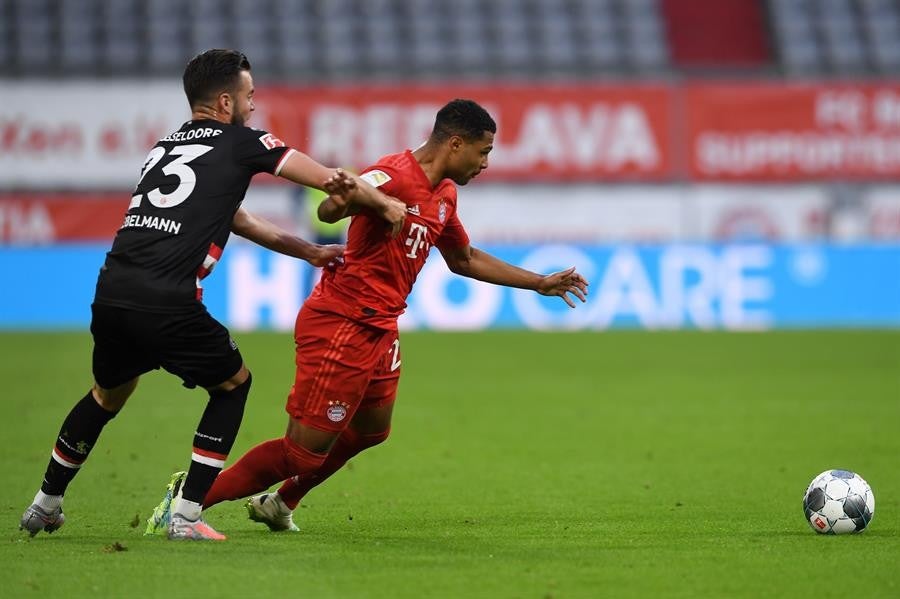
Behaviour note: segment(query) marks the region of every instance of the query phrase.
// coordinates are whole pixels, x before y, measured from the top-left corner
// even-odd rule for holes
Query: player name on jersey
[[[222,129],[204,128],[196,128],[198,129],[180,130],[175,132],[159,140],[160,142],[173,141],[183,141],[195,139],[200,139],[219,136],[222,132]]]
[[[137,214],[130,214],[125,216],[122,228],[149,228],[168,232],[176,236],[180,231],[182,224],[173,220],[156,216],[143,215]]]

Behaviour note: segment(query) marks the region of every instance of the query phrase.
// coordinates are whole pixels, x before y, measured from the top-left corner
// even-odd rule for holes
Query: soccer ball
[[[871,521],[874,515],[875,507],[874,495],[868,483],[856,473],[845,470],[828,470],[813,478],[803,498],[803,510],[808,523],[813,530],[822,534],[834,534],[857,533],[863,531]]]

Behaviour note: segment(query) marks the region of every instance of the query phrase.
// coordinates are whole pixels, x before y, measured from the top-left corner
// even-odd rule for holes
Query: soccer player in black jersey
[[[227,329],[209,314],[202,303],[201,280],[213,270],[232,231],[271,250],[323,266],[342,253],[342,246],[313,244],[292,235],[240,207],[251,178],[263,171],[364,203],[378,213],[396,233],[407,214],[404,205],[343,171],[329,168],[288,147],[273,134],[245,126],[253,110],[253,85],[248,58],[235,50],[209,50],[194,57],[186,67],[182,81],[193,116],[181,128],[160,140],[148,153],[124,219],[99,274],[92,311],[94,387],[70,410],[59,433],[40,489],[19,524],[33,536],[40,531],[55,532],[65,521],[62,506],[64,491],[89,455],[106,423],[113,419],[137,386],[139,375],[161,367],[182,379],[187,387],[201,386],[209,392],[209,401],[194,434],[191,464],[179,496],[172,505],[168,533],[169,539],[220,540],[226,538],[200,519],[203,499],[222,467],[237,435],[252,377]]]

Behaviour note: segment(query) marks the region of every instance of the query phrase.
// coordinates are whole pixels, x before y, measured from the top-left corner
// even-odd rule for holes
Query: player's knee
[[[242,383],[226,391],[219,389],[210,391],[210,400],[223,400],[232,402],[242,410],[247,400],[252,383],[252,375],[248,372],[246,380]]]
[[[118,413],[136,388],[138,381],[138,377],[135,378],[123,384],[113,388],[107,389],[95,383],[92,389],[92,393],[95,401],[106,411],[114,413]]]
[[[282,448],[286,464],[292,475],[300,475],[317,470],[324,462],[327,457],[327,453],[316,453],[296,443],[288,437],[282,438]]]
[[[375,433],[357,434],[358,443],[362,449],[373,447],[384,442],[389,436],[391,428],[386,429]]]

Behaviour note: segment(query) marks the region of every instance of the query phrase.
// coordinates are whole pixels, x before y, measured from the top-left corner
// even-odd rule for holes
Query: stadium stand
[[[446,2],[439,0],[192,0],[0,0],[0,55],[8,58],[0,66],[0,77],[166,75],[179,68],[186,58],[204,48],[226,45],[243,49],[252,59],[255,72],[284,80],[312,78],[319,80],[352,79],[494,78],[585,78],[607,75],[623,76],[663,73],[670,65],[665,25],[658,0],[461,0]]]
[[[0,0],[0,77],[163,75],[178,69],[189,55],[208,47],[226,45],[241,48],[252,58],[256,73],[283,80],[436,79],[539,78],[656,77],[685,68],[742,66],[770,71],[777,67],[788,77],[900,74],[900,8],[895,0],[724,0],[706,2],[669,0],[461,0],[191,0]]]
[[[898,24],[900,13],[897,3],[891,0],[780,0],[770,3],[770,7],[775,38],[785,70],[791,74],[834,74],[839,75],[882,74],[896,74],[900,65],[900,31]]]

